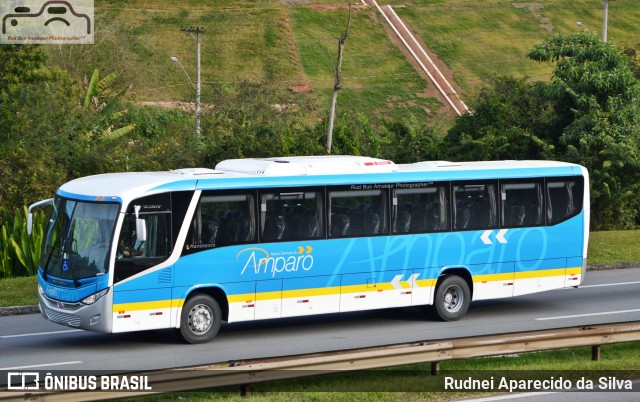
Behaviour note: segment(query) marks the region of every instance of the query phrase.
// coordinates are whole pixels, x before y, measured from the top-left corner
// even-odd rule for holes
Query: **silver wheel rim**
[[[453,285],[446,288],[443,295],[443,306],[446,311],[452,313],[458,312],[461,308],[464,302],[464,294],[461,287],[457,285]]]
[[[213,314],[211,309],[207,305],[201,304],[197,304],[190,310],[188,320],[188,324],[191,331],[195,334],[200,335],[205,333],[211,328],[213,319]]]

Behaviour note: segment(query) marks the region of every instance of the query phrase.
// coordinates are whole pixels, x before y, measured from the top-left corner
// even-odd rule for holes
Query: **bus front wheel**
[[[458,276],[452,275],[444,278],[437,288],[433,307],[436,317],[443,321],[456,321],[463,317],[470,305],[471,299],[469,286],[465,280]]]
[[[221,310],[217,301],[208,295],[202,294],[198,294],[188,299],[183,306],[181,315],[180,330],[181,335],[185,341],[192,344],[203,343],[211,341],[219,331],[221,323]]]

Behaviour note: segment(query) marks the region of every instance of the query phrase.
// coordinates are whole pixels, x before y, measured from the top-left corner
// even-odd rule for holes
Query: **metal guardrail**
[[[127,375],[146,376],[153,391],[126,391],[110,392],[88,391],[37,392],[27,393],[1,391],[0,400],[79,401],[88,401],[211,388],[233,385],[247,385],[260,382],[298,378],[320,374],[388,367],[431,362],[432,372],[437,373],[439,362],[450,360],[588,346],[592,346],[592,359],[598,358],[600,345],[636,341],[640,341],[640,321],[614,324],[587,326],[461,338],[448,340],[415,342],[411,343],[310,354],[257,359],[145,372],[127,373]]]

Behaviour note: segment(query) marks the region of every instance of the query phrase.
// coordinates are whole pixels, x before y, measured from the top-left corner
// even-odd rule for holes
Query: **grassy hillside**
[[[513,75],[517,77],[527,77],[534,80],[548,80],[552,71],[552,66],[539,64],[528,60],[525,55],[533,46],[551,34],[566,34],[586,30],[602,34],[604,12],[602,2],[590,0],[558,0],[531,2],[512,2],[501,0],[443,0],[439,1],[388,1],[398,5],[396,11],[443,61],[452,69],[456,80],[469,93],[479,84],[489,81],[494,75]],[[608,41],[620,45],[636,45],[640,43],[636,21],[640,20],[640,8],[634,0],[609,1],[609,18]]]
[[[202,27],[202,94],[204,102],[213,102],[211,94],[217,89],[247,81],[263,83],[282,89],[307,85],[312,91],[305,95],[315,106],[313,121],[325,116],[333,84],[333,67],[337,54],[337,38],[346,28],[347,12],[344,1],[266,0],[217,1],[190,0],[181,2],[130,0],[115,1],[95,0],[96,44],[83,46],[49,46],[50,62],[70,71],[78,79],[88,78],[95,67],[106,73],[117,70],[123,83],[132,84],[131,99],[138,101],[192,101],[194,90],[179,65],[170,61],[171,56],[178,56],[191,78],[195,80],[195,40],[179,29],[185,27]],[[393,4],[397,12],[450,69],[467,102],[478,86],[498,75],[507,74],[539,80],[549,79],[552,68],[529,61],[526,57],[527,50],[550,34],[575,32],[584,29],[602,33],[602,2],[595,0],[560,0],[519,3],[500,0],[387,0],[379,4]],[[403,118],[412,115],[421,120],[443,119],[443,105],[425,92],[429,87],[390,39],[377,11],[355,2],[351,29],[345,48],[343,67],[343,88],[339,98],[339,111],[361,112],[372,117]],[[636,22],[640,19],[640,8],[635,0],[619,0],[609,3],[609,40],[620,45],[637,45],[640,41]]]

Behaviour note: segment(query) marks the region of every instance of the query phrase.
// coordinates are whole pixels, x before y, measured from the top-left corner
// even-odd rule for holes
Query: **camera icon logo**
[[[40,374],[37,372],[11,372],[7,374],[8,383],[6,388],[9,390],[40,390]]]
[[[0,8],[1,28],[0,43],[27,43],[50,44],[66,44],[93,43],[93,0],[21,0],[13,0],[11,1],[2,1]]]

